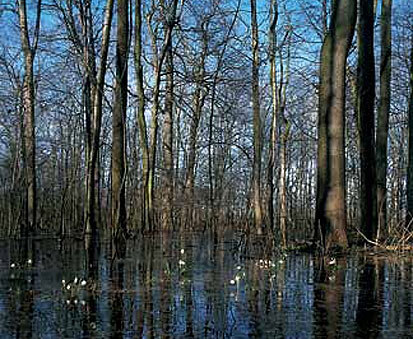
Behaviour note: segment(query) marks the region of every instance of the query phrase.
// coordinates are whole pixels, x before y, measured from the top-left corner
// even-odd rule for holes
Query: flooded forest
[[[391,338],[412,336],[413,302],[413,3],[409,0],[1,0],[0,9],[0,338],[251,338],[329,338],[342,337]]]

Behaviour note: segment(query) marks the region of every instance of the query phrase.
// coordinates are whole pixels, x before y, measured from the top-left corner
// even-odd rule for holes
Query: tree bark
[[[91,82],[91,87],[92,109],[90,123],[90,134],[88,137],[90,145],[87,149],[87,156],[85,184],[86,188],[85,197],[85,209],[84,216],[85,234],[94,234],[97,232],[96,207],[96,172],[100,170],[97,168],[98,159],[100,135],[102,119],[103,103],[104,80],[106,74],[109,43],[114,0],[107,0],[102,35],[100,66],[96,78],[92,77]],[[88,68],[86,72],[91,72]]]
[[[275,231],[274,214],[274,179],[275,159],[275,155],[277,143],[277,137],[278,127],[277,123],[278,109],[278,96],[276,70],[276,61],[275,63],[276,55],[277,42],[276,30],[278,18],[278,0],[272,0],[270,6],[270,25],[268,39],[269,37],[269,50],[270,72],[270,77],[272,100],[272,111],[270,131],[269,157],[268,164],[268,188],[269,192],[268,197],[268,210],[269,226],[271,231]]]
[[[374,38],[374,0],[361,0],[359,4],[358,45],[357,94],[357,105],[358,123],[360,143],[360,208],[360,228],[364,234],[369,239],[375,239],[377,234],[377,193],[376,170],[375,147],[375,122],[374,115],[375,93]]]
[[[143,77],[142,54],[143,53],[142,46],[142,0],[136,0],[135,7],[135,36],[134,57],[134,61],[136,82],[138,101],[137,117],[136,118],[139,131],[139,137],[142,154],[142,177],[143,185],[142,189],[143,195],[143,213],[142,218],[143,228],[145,228],[148,220],[148,209],[149,201],[147,186],[148,188],[149,164],[149,152],[147,130],[145,118],[145,104],[144,81]]]
[[[317,188],[315,227],[324,251],[328,252],[333,246],[347,247],[345,195],[345,169],[344,144],[345,81],[347,57],[354,33],[357,11],[357,5],[356,0],[335,0],[333,4],[329,30],[322,47],[321,56],[318,133]]]
[[[126,231],[126,214],[125,193],[126,171],[126,121],[127,99],[128,73],[129,35],[129,21],[128,0],[118,0],[117,5],[117,37],[116,62],[115,99],[113,111],[112,144],[112,178],[111,182],[112,186],[111,208],[112,214],[112,227],[116,235]]]
[[[20,30],[20,36],[24,58],[24,75],[22,96],[23,110],[23,144],[22,142],[23,153],[24,178],[25,188],[24,208],[25,222],[24,229],[22,229],[23,235],[27,235],[35,231],[36,223],[37,206],[36,187],[36,163],[35,158],[36,154],[35,125],[35,96],[33,68],[40,28],[41,4],[41,0],[38,1],[37,8],[37,14],[33,40],[34,41],[30,42],[27,16],[26,0],[18,0],[18,10]]]
[[[261,128],[260,105],[259,78],[259,48],[258,29],[256,9],[256,0],[250,0],[251,12],[251,30],[252,52],[252,77],[251,81],[252,85],[252,95],[253,117],[254,150],[253,173],[253,199],[254,219],[256,232],[259,236],[263,233],[262,224],[263,224],[261,200],[261,179],[262,135]]]
[[[173,173],[174,166],[173,163],[173,125],[174,93],[173,95],[174,87],[173,66],[172,43],[170,42],[167,53],[166,64],[166,76],[167,78],[165,100],[165,112],[163,126],[163,134],[162,138],[163,144],[163,186],[164,190],[163,199],[162,226],[162,230],[170,230],[173,226],[173,219],[172,210],[174,194]]]
[[[391,93],[390,85],[391,77],[391,20],[392,0],[382,0],[381,27],[381,49],[380,72],[380,96],[377,123],[376,149],[377,153],[376,165],[377,175],[377,203],[378,219],[377,240],[384,237],[386,230],[387,208],[386,187],[387,165],[388,164],[387,157],[388,139],[389,117]]]

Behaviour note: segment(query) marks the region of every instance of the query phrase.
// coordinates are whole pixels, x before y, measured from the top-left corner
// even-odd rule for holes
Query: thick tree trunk
[[[261,128],[260,105],[259,78],[259,48],[258,29],[256,9],[256,0],[250,0],[251,10],[251,18],[252,62],[252,77],[251,81],[252,85],[252,95],[253,117],[254,150],[253,173],[253,201],[254,217],[256,232],[260,236],[263,232],[262,226],[263,222],[261,202],[261,173],[262,135]]]
[[[357,8],[356,0],[335,0],[333,5],[329,31],[322,46],[321,57],[319,102],[318,141],[318,154],[317,193],[315,227],[320,238],[323,248],[327,253],[332,246],[348,247],[346,231],[345,188],[344,130],[345,88],[346,61],[354,33]]]
[[[377,194],[376,171],[375,146],[375,122],[374,115],[375,93],[374,43],[373,39],[374,31],[374,0],[361,0],[359,4],[358,46],[357,103],[358,124],[360,143],[360,166],[361,170],[360,195],[360,227],[365,236],[369,239],[375,239],[377,234]]]
[[[27,235],[35,231],[36,223],[37,204],[36,189],[36,166],[35,157],[36,151],[35,128],[35,94],[34,85],[33,64],[37,48],[37,44],[40,26],[41,0],[38,0],[36,24],[34,32],[34,37],[32,43],[30,42],[27,15],[26,0],[18,0],[18,10],[21,42],[24,55],[24,76],[22,96],[23,112],[23,141],[22,145],[23,151],[24,176],[25,190],[24,206],[25,224],[22,230],[23,235]]]
[[[165,108],[165,113],[163,125],[163,182],[164,191],[163,196],[162,229],[164,230],[168,230],[172,229],[173,223],[173,219],[172,210],[174,194],[173,173],[174,166],[173,163],[173,109],[174,97],[173,93],[174,87],[173,67],[172,44],[170,43],[167,54],[166,65],[167,81],[166,85]]]
[[[392,0],[382,0],[381,27],[381,50],[380,73],[380,97],[377,121],[377,134],[376,145],[377,157],[376,161],[377,179],[377,202],[378,220],[377,239],[383,238],[386,232],[387,206],[386,189],[387,163],[388,133],[391,90],[390,92],[391,70],[391,20]]]
[[[119,231],[126,232],[126,213],[125,194],[126,172],[126,121],[127,99],[128,73],[129,33],[129,27],[128,0],[118,0],[117,15],[117,39],[116,62],[115,99],[113,112],[112,143],[112,195],[111,199],[112,221],[112,226],[117,236]]]

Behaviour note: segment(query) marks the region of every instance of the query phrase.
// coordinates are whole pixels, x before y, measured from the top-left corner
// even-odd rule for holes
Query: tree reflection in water
[[[125,242],[120,248],[107,241],[95,242],[89,239],[85,242],[69,240],[58,242],[54,240],[2,241],[0,248],[0,337],[111,337],[115,338],[148,337],[294,337],[299,338],[322,337],[405,337],[411,335],[413,299],[410,291],[412,286],[412,257],[357,253],[337,258],[334,264],[307,254],[295,254],[266,256],[259,246],[250,246],[247,251],[239,252],[237,235],[228,235],[214,243],[213,237],[193,234],[183,238],[147,238]]]

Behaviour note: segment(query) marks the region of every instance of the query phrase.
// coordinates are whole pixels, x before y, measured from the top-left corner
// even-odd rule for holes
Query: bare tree
[[[260,105],[259,76],[259,66],[260,62],[259,57],[259,46],[258,29],[256,7],[256,0],[250,0],[251,12],[251,30],[252,52],[252,76],[251,80],[252,92],[253,121],[254,141],[254,151],[253,174],[253,200],[255,228],[258,235],[262,234],[263,219],[261,201],[261,172],[262,150],[262,133],[261,128]]]
[[[345,195],[344,122],[345,100],[345,81],[347,58],[354,33],[355,27],[357,8],[356,0],[335,0],[333,4],[329,30],[323,44],[321,54],[320,84],[319,95],[318,148],[317,173],[317,194],[315,226],[320,238],[324,250],[328,252],[333,246],[347,247]]]
[[[172,212],[174,193],[174,178],[173,174],[174,164],[173,159],[174,155],[173,150],[173,122],[174,100],[174,76],[172,42],[171,40],[168,47],[166,61],[166,74],[167,80],[165,91],[164,115],[162,139],[163,167],[162,180],[164,191],[162,199],[162,230],[170,230],[173,225],[173,217]]]
[[[386,186],[387,168],[388,163],[387,158],[388,139],[389,119],[390,103],[391,95],[390,91],[391,69],[391,40],[392,36],[391,29],[391,22],[392,0],[383,0],[382,3],[380,27],[381,27],[381,49],[380,72],[380,94],[377,121],[376,151],[377,189],[377,201],[378,221],[377,238],[381,238],[386,229],[387,209],[387,200],[386,196],[387,192]]]
[[[142,64],[142,26],[141,1],[137,0],[136,4],[135,23],[135,69],[137,81],[138,103],[138,115],[137,119],[140,132],[141,146],[143,154],[144,210],[144,225],[150,230],[154,230],[154,186],[156,158],[158,143],[160,92],[162,69],[172,37],[172,32],[176,23],[176,16],[178,0],[172,0],[168,5],[164,1],[160,1],[160,9],[163,20],[165,26],[163,40],[161,46],[158,46],[158,42],[157,29],[154,28],[153,18],[158,5],[153,1],[146,15],[148,32],[151,44],[152,54],[151,64],[153,71],[153,85],[151,105],[151,119],[149,141],[147,135],[144,111],[145,105]]]
[[[24,235],[34,231],[36,226],[37,199],[36,194],[36,161],[35,163],[36,151],[35,122],[35,96],[34,73],[33,69],[34,61],[37,49],[40,29],[41,11],[41,0],[38,1],[37,6],[36,21],[32,41],[30,41],[27,15],[26,0],[18,0],[18,10],[20,29],[20,35],[24,59],[24,76],[22,94],[23,100],[23,141],[22,145],[23,149],[24,174],[26,191],[25,196],[25,222]]]
[[[270,229],[273,231],[275,227],[274,222],[274,178],[275,156],[277,141],[277,125],[278,105],[279,107],[278,98],[276,70],[276,53],[277,39],[276,30],[278,18],[278,0],[272,0],[270,4],[270,21],[268,37],[269,41],[269,53],[270,73],[270,77],[272,100],[272,113],[270,129],[270,142],[269,149],[268,172],[268,178],[267,176],[269,193],[268,198],[268,213]]]
[[[100,61],[100,65],[97,72],[94,71],[95,59],[93,30],[91,30],[93,25],[90,10],[90,2],[86,1],[88,8],[85,13],[84,30],[86,34],[83,34],[89,43],[84,46],[85,52],[84,57],[87,76],[90,80],[91,106],[92,111],[86,113],[87,137],[87,143],[85,189],[85,210],[84,214],[85,234],[91,234],[95,233],[97,229],[96,210],[97,206],[96,201],[96,180],[99,176],[98,159],[100,144],[100,138],[102,122],[104,83],[107,67],[107,62],[109,46],[109,42],[113,11],[114,0],[107,0],[102,31],[102,37]]]
[[[112,197],[111,201],[112,205],[112,226],[116,235],[120,235],[119,231],[126,232],[126,213],[125,194],[126,172],[126,117],[128,89],[128,65],[129,43],[129,5],[128,0],[118,0],[117,5],[117,37],[116,62],[115,99],[113,111],[112,144],[112,192],[111,190]]]
[[[360,166],[361,170],[360,195],[360,227],[365,236],[369,239],[375,239],[377,230],[377,195],[375,145],[375,122],[374,115],[375,93],[375,76],[374,53],[374,44],[373,40],[374,30],[374,0],[364,0],[359,2],[358,33],[358,56],[357,79],[357,111],[359,124],[358,124],[360,143]]]

